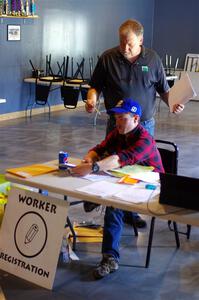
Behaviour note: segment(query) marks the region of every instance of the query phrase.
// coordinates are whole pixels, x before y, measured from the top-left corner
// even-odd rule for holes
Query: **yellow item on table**
[[[54,171],[58,170],[58,167],[56,166],[50,166],[42,164],[35,164],[31,165],[22,167],[13,168],[11,169],[7,169],[6,172],[16,175],[23,178],[28,178],[34,176],[36,176],[49,173]]]
[[[131,175],[129,176],[133,177],[139,174],[140,173],[146,172],[150,172],[154,170],[154,167],[152,166],[144,166],[136,164],[132,165],[128,165],[121,168],[114,169],[109,171],[110,174],[116,177],[123,177],[125,175]]]
[[[121,183],[130,184],[130,185],[138,183],[140,181],[137,179],[135,179],[129,176],[130,175],[126,175],[124,176],[118,180],[118,183]]]

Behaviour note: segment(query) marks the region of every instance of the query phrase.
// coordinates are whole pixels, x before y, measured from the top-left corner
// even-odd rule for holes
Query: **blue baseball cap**
[[[119,101],[115,107],[107,111],[108,114],[117,113],[121,113],[119,114],[126,113],[131,113],[139,116],[140,118],[142,114],[142,110],[140,105],[135,101],[131,99],[125,99],[120,101]]]

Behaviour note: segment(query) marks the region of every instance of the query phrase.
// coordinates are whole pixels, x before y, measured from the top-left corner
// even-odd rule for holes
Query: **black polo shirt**
[[[99,59],[92,76],[90,84],[92,88],[95,88],[99,93],[102,92],[104,97],[105,106],[107,110],[115,106],[119,100],[126,98],[130,98],[138,102],[142,108],[142,116],[141,121],[145,121],[151,119],[155,113],[156,90],[160,94],[168,91],[169,89],[162,63],[159,57],[155,51],[143,47],[140,55],[134,63],[129,62],[120,52],[119,47],[115,47],[104,52]]]

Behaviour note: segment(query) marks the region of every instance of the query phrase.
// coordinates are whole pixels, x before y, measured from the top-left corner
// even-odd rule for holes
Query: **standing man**
[[[156,108],[156,91],[168,106],[169,86],[167,82],[163,66],[159,57],[156,52],[143,46],[143,36],[144,30],[142,24],[135,20],[127,20],[119,27],[119,35],[120,45],[104,52],[100,57],[92,76],[90,84],[91,88],[89,89],[87,97],[86,110],[90,113],[94,112],[98,97],[102,93],[104,98],[105,108],[108,110],[116,106],[119,100],[125,98],[132,98],[139,102],[142,109],[141,125],[147,129],[149,133],[153,136],[154,134],[155,123],[154,116]],[[106,133],[108,134],[115,126],[115,118],[111,114],[108,120]],[[184,109],[184,105],[180,104],[176,104],[173,108],[173,113],[179,113]],[[145,227],[146,223],[137,216],[137,221],[138,227]],[[131,223],[128,213],[127,222]]]
[[[131,99],[123,99],[125,100],[120,100],[116,107],[109,110],[108,113],[115,116],[116,122],[116,128],[107,135],[106,139],[90,150],[84,158],[83,162],[71,170],[72,174],[79,176],[83,176],[90,173],[95,173],[125,166],[126,165],[132,165],[136,164],[153,166],[155,172],[164,172],[160,155],[155,142],[152,136],[148,132],[140,123],[140,118],[142,114],[141,108],[139,104]],[[117,270],[120,255],[119,252],[119,246],[123,224],[123,217],[124,213],[122,210],[111,207],[107,207],[105,211],[102,249],[102,260],[98,267],[95,269],[93,274],[96,279],[100,279]]]

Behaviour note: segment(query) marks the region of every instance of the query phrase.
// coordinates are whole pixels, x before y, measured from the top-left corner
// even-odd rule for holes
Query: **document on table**
[[[170,110],[170,112],[173,112],[173,105],[176,104],[183,104],[187,103],[190,99],[192,99],[197,96],[197,95],[193,87],[190,79],[188,74],[186,73],[185,73],[181,76],[180,80],[176,81],[176,82],[170,90],[169,93],[169,97],[168,101]]]
[[[125,190],[121,191],[113,196],[128,202],[135,203],[143,203],[149,201],[149,200],[160,192],[159,189],[153,190],[147,189],[143,187],[140,187],[136,185],[134,186],[132,186]]]
[[[130,176],[135,179],[136,179],[149,183],[157,183],[159,180],[159,173],[157,172],[141,172],[136,175]]]
[[[96,174],[91,173],[91,174],[86,175],[82,177],[82,178],[86,179],[90,181],[96,182],[99,181],[103,181],[110,180],[110,175],[106,175]],[[115,181],[118,179],[113,178],[113,181]]]
[[[119,184],[106,181],[98,181],[100,182],[95,182],[93,183],[80,188],[77,188],[77,190],[85,193],[98,196],[103,197],[111,196],[124,190],[128,188],[128,186],[122,185]]]
[[[113,169],[106,172],[106,173],[111,175],[114,176],[119,177],[123,177],[125,175],[129,175],[133,178],[135,178],[134,176],[139,174],[142,173],[152,172],[154,169],[154,167],[152,166],[146,166],[135,164],[133,165],[127,165],[121,168]]]

